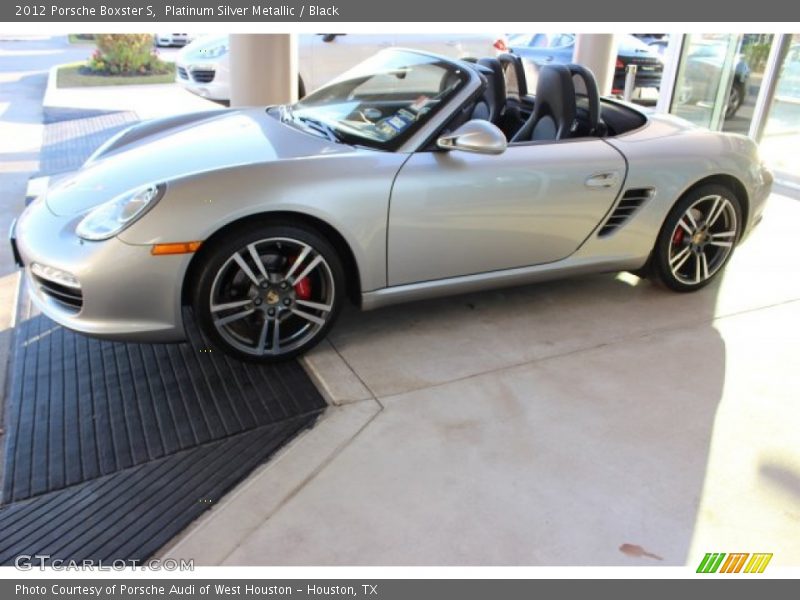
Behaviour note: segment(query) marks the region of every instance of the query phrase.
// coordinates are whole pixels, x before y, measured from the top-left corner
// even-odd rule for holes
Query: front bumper
[[[193,62],[181,62],[176,64],[176,82],[189,91],[210,100],[221,101],[227,101],[230,97],[230,87],[226,81],[221,69],[217,63]]]
[[[638,70],[634,82],[634,87],[639,88],[660,88],[662,77],[662,71],[644,71]],[[612,87],[616,90],[624,90],[625,87],[626,75],[625,71],[615,72]]]
[[[95,337],[124,341],[149,342],[171,342],[185,339],[181,301],[181,285],[190,259],[190,255],[151,256],[150,246],[130,245],[116,238],[100,242],[87,242],[74,235],[74,229],[82,215],[63,217],[53,215],[42,200],[28,207],[17,222],[14,233],[15,243],[24,271],[24,276],[32,301],[46,315],[66,328]],[[71,304],[60,301],[52,287],[31,272],[33,262],[72,274],[80,281],[82,301]]]

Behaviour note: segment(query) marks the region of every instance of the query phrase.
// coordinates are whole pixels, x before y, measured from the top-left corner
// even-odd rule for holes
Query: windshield
[[[435,57],[406,51],[387,50],[363,62],[305,98],[284,110],[283,119],[312,133],[343,142],[393,151],[416,131],[466,83],[468,75],[457,65]]]

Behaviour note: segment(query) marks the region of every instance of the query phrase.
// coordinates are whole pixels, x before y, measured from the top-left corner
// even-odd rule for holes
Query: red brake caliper
[[[684,235],[684,231],[680,226],[675,232],[673,236],[672,241],[673,245],[677,246],[680,245],[683,240]]]
[[[308,276],[306,276],[296,282],[294,288],[297,299],[304,300],[309,300],[311,296],[311,282]],[[294,264],[297,257],[292,257],[290,261],[290,265]]]

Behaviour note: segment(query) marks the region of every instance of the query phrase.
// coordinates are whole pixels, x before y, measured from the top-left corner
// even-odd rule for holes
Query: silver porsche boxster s
[[[292,105],[214,111],[143,122],[119,133],[96,150],[80,170],[63,177],[24,211],[12,232],[12,245],[38,308],[63,326],[92,336],[129,341],[167,342],[183,340],[185,305],[211,341],[233,355],[262,362],[289,357],[309,349],[326,334],[347,297],[367,310],[398,302],[594,272],[629,270],[656,278],[675,291],[695,291],[720,273],[737,244],[759,221],[773,179],[759,161],[756,145],[746,137],[706,131],[669,116],[646,115],[629,105],[599,97],[592,73],[578,65],[543,66],[530,95],[520,59],[507,55],[465,62],[408,50],[383,51]]]

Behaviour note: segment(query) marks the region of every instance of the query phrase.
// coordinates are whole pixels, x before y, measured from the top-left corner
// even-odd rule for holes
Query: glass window
[[[696,124],[716,130],[720,129],[724,117],[736,65],[737,50],[742,36],[735,34],[692,34],[687,36],[681,56],[671,107],[671,112]]]
[[[789,48],[780,68],[774,99],[770,108],[760,144],[760,152],[763,159],[777,173],[779,178],[800,185],[800,154],[797,150],[800,145],[800,34],[794,34]]]
[[[754,113],[756,99],[759,93],[768,56],[774,35],[770,34],[744,34],[736,55],[735,60],[733,77],[727,100],[722,127],[722,131],[745,134],[749,133]]]

